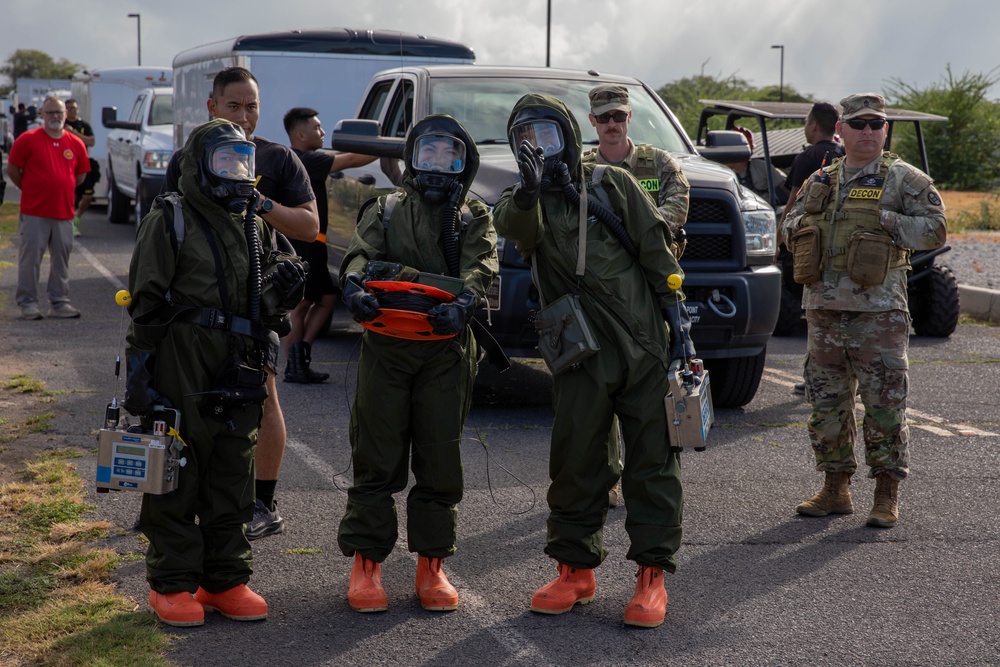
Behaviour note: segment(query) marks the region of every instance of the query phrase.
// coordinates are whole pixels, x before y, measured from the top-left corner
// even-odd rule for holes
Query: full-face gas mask
[[[246,139],[241,128],[231,124],[223,124],[209,132],[205,137],[202,144],[202,152],[201,179],[203,192],[230,212],[239,213],[244,211],[254,191],[255,177],[255,145]]]
[[[515,155],[522,141],[526,141],[540,151],[544,161],[542,177],[542,189],[548,189],[554,180],[557,167],[561,162],[565,161],[566,145],[561,125],[555,120],[547,118],[529,117],[522,119],[517,119],[510,129],[509,141]]]
[[[459,178],[466,167],[466,144],[454,136],[443,133],[429,133],[417,137],[414,143],[410,166],[414,172],[413,185],[420,193],[422,198],[430,204],[439,204],[445,201],[454,188],[460,187]]]

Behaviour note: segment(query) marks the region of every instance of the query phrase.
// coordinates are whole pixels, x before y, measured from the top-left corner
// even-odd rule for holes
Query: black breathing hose
[[[451,186],[446,204],[442,212],[442,225],[443,247],[449,274],[453,277],[460,278],[460,268],[458,246],[457,215],[458,200],[462,192],[462,184],[455,179]]]
[[[634,243],[628,234],[620,217],[594,197],[587,197],[587,208],[588,214],[593,215],[605,225],[618,239],[624,248],[633,258],[637,258],[639,253]],[[580,196],[572,183],[567,183],[563,188],[564,197],[576,206],[580,205]]]
[[[247,207],[244,218],[244,231],[248,248],[249,271],[248,284],[248,293],[250,317],[252,322],[261,322],[261,260],[262,248],[258,228],[256,224],[256,210],[260,195],[255,189]]]

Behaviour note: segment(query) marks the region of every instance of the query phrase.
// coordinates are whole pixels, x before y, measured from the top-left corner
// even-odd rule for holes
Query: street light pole
[[[779,101],[783,102],[783,81],[784,59],[784,45],[772,45],[771,48],[774,49],[780,49],[780,73],[779,96]]]
[[[551,23],[551,0],[547,0],[547,15],[546,38],[546,67],[550,67],[550,45]]]
[[[141,66],[141,17],[139,13],[129,13],[128,16],[130,18],[135,18],[137,21],[137,55],[138,65]]]

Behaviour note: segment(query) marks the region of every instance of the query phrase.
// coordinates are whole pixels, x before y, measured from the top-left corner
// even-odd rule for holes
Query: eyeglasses
[[[619,110],[612,113],[606,113],[594,116],[595,120],[598,124],[605,125],[612,119],[617,123],[624,123],[628,118],[628,112]]]
[[[879,131],[885,126],[887,121],[881,118],[867,119],[857,118],[847,121],[847,123],[852,129],[860,131],[864,129],[866,126],[870,128],[874,131]]]
[[[43,115],[52,116],[60,116],[65,114],[66,113],[62,110],[58,110],[54,111],[43,111]]]

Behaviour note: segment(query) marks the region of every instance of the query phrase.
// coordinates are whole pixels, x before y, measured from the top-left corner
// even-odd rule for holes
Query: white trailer
[[[109,131],[102,123],[102,107],[116,107],[124,112],[132,109],[139,92],[144,89],[171,86],[174,72],[168,67],[122,67],[79,71],[73,76],[71,87],[72,97],[78,101],[80,117],[92,126],[95,137],[95,145],[89,149],[89,156],[99,163],[102,176],[95,188],[95,198],[103,199],[107,197],[108,180],[107,142]]]
[[[338,120],[353,118],[360,100],[372,76],[379,71],[396,66],[451,63],[472,64],[475,59],[472,48],[459,43],[394,31],[331,28],[318,30],[299,30],[241,36],[207,44],[181,52],[174,59],[174,149],[179,150],[193,129],[208,120],[207,102],[215,75],[225,67],[240,66],[253,72],[261,87],[261,114],[255,133],[278,143],[288,143],[282,120],[286,111],[294,107],[310,107],[317,110],[326,128],[332,129]]]

